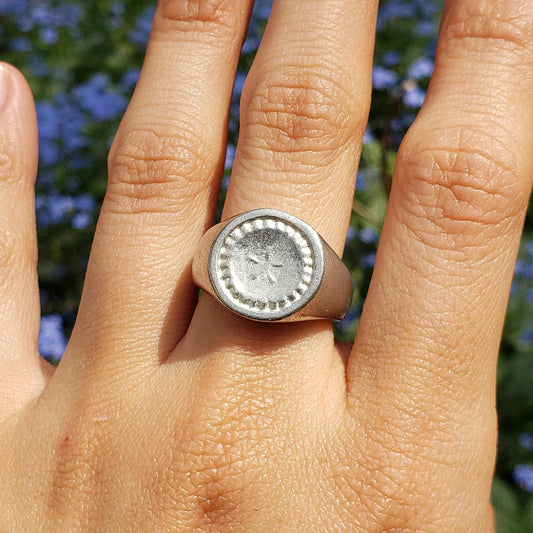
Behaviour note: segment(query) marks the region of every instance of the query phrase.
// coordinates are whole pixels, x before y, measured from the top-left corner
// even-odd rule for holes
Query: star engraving
[[[273,257],[270,252],[266,252],[265,257],[259,257],[251,252],[247,257],[248,259],[253,265],[257,265],[256,271],[250,275],[252,280],[260,279],[264,279],[268,281],[272,284],[274,284],[278,282],[276,269],[281,269],[284,265],[280,260]]]

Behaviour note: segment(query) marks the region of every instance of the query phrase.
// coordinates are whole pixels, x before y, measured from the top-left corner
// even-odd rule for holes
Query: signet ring
[[[199,242],[193,261],[193,279],[196,285],[216,299],[231,311],[251,320],[284,322],[317,319],[343,319],[350,305],[352,296],[352,280],[347,267],[319,234],[308,224],[293,215],[274,209],[258,209],[243,213],[220,223],[209,229]]]

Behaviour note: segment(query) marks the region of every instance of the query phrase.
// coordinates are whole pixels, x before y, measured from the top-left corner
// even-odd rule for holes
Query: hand
[[[444,16],[435,71],[425,105],[401,148],[372,282],[353,349],[335,344],[329,321],[282,324],[254,323],[233,315],[204,293],[199,300],[191,278],[191,262],[197,242],[212,223],[224,153],[226,120],[239,51],[251,5],[251,0],[160,0],[141,79],[114,141],[109,160],[109,183],[92,250],[78,319],[64,358],[54,371],[36,353],[39,318],[33,195],[37,156],[35,115],[30,92],[20,74],[8,65],[1,66],[0,155],[0,379],[0,530],[5,531],[226,531],[491,532],[490,488],[496,447],[495,366],[510,282],[533,173],[533,76],[533,5],[517,0],[449,0]],[[342,253],[371,91],[371,69],[376,0],[277,0],[243,94],[240,139],[223,218],[258,207],[272,207],[293,213],[314,226],[338,253]]]

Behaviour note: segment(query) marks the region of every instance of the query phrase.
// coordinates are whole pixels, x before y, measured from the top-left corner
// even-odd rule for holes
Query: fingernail
[[[7,99],[8,94],[9,78],[9,74],[7,70],[4,65],[0,64],[0,109],[1,111]]]

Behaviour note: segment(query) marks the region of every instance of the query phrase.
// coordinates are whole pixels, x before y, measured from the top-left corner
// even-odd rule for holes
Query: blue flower
[[[228,144],[226,148],[226,153],[224,169],[229,170],[233,167],[233,165],[235,154],[235,146],[231,144]]]
[[[354,238],[356,234],[356,232],[354,228],[350,225],[348,228],[345,241],[346,244],[350,243]]]
[[[90,213],[95,209],[95,202],[94,198],[90,195],[86,193],[83,193],[73,198],[73,202],[74,206],[78,211]]]
[[[92,216],[88,213],[76,213],[72,218],[71,223],[72,227],[78,230],[82,230],[86,228],[91,224],[92,220]]]
[[[247,54],[247,53],[251,53],[256,51],[259,45],[261,38],[261,36],[256,34],[250,34],[252,35],[247,35],[242,47],[242,53]]]
[[[80,5],[66,2],[58,3],[47,0],[43,0],[39,2],[30,2],[27,0],[23,0],[18,2],[4,2],[4,5],[0,5],[0,14],[4,14],[15,19],[21,32],[29,32],[35,28],[46,29],[47,33],[41,35],[43,42],[54,45],[55,41],[50,42],[46,39],[53,39],[53,32],[62,27],[68,28],[73,36],[76,34],[78,29],[78,25],[83,15],[83,11]]]
[[[526,296],[526,301],[531,304],[533,304],[533,289],[531,289],[527,291]]]
[[[34,24],[44,26],[51,25],[53,22],[53,12],[50,8],[49,2],[42,2],[38,3],[30,3],[31,8],[29,13],[31,17]]]
[[[64,93],[57,93],[53,101],[57,117],[59,117],[59,124],[58,139],[63,149],[69,154],[76,152],[80,148],[87,145],[88,140],[84,132],[87,120],[83,112],[83,107],[70,94]]]
[[[66,93],[57,93],[51,101],[37,102],[36,107],[39,124],[39,135],[41,163],[45,166],[49,166],[59,162],[63,156],[74,154],[82,147],[87,146],[88,140],[84,132],[87,120],[83,109],[73,96]],[[107,102],[103,97],[103,105]]]
[[[412,124],[415,118],[415,115],[410,113],[406,113],[393,117],[390,121],[390,126],[393,132],[403,135]]]
[[[43,165],[52,165],[58,162],[60,158],[60,152],[57,142],[59,134],[59,118],[53,105],[49,102],[37,102],[36,106],[39,128],[39,144],[40,158]]]
[[[254,5],[248,31],[242,47],[242,52],[246,54],[255,52],[258,48],[262,37],[264,23],[266,22],[270,15],[272,4],[272,0],[257,0]]]
[[[370,253],[364,254],[361,259],[361,265],[365,268],[373,268],[374,266],[376,257],[376,253],[372,252]]]
[[[426,96],[426,92],[419,87],[416,83],[404,83],[404,89],[403,100],[404,104],[410,107],[415,108],[420,108],[424,102]]]
[[[272,0],[256,0],[253,11],[253,16],[263,20],[267,20],[270,15],[272,7]]]
[[[375,89],[390,89],[397,85],[399,80],[399,76],[393,71],[381,66],[377,65],[373,67],[372,76],[372,84]]]
[[[236,75],[234,83],[233,92],[234,97],[239,97],[241,96],[244,85],[246,78],[246,73],[241,71],[239,71]]]
[[[58,40],[58,33],[56,28],[48,26],[49,27],[42,27],[39,33],[41,41],[45,44],[50,45],[55,44]]]
[[[229,175],[224,175],[221,180],[221,189],[225,191],[227,191],[228,187],[229,187],[230,177]]]
[[[434,62],[430,59],[426,57],[422,57],[413,61],[409,67],[408,72],[408,77],[413,79],[418,80],[422,78],[428,78],[432,75],[434,68]]]
[[[365,145],[375,141],[375,137],[372,131],[367,127],[367,128],[365,131],[363,138],[363,144],[365,144]]]
[[[525,279],[533,279],[533,262],[526,262],[520,259],[518,259],[515,264],[515,275],[520,278]]]
[[[434,1],[422,0],[412,0],[416,6],[421,16],[425,18],[431,18],[437,13],[438,9],[437,5]]]
[[[53,193],[46,195],[36,195],[35,204],[37,216],[37,221],[39,225],[46,227],[58,224],[65,221],[67,214],[72,213],[74,210],[72,199],[58,194],[59,193]]]
[[[57,360],[61,358],[67,346],[67,340],[64,334],[63,327],[63,321],[60,315],[49,315],[41,317],[41,321],[38,344],[40,354],[46,357]]]
[[[396,0],[394,1],[390,1],[381,5],[378,14],[377,29],[382,29],[385,24],[390,21],[399,18],[412,18],[416,15],[417,7],[412,3],[407,3]]]
[[[130,37],[131,41],[142,46],[146,46],[151,31],[152,23],[155,13],[155,6],[150,6],[137,18],[136,24],[134,28],[130,33]]]
[[[120,88],[124,91],[129,91],[133,89],[137,83],[139,78],[140,72],[140,68],[131,68],[126,71],[122,77],[120,84]]]
[[[436,26],[434,22],[432,21],[421,21],[416,27],[415,33],[419,36],[422,37],[427,37],[435,34]]]
[[[524,490],[528,492],[533,493],[533,466],[529,465],[524,465],[520,464],[515,466],[513,473],[513,478],[516,484],[520,486]]]
[[[72,225],[75,229],[85,229],[92,221],[95,208],[95,202],[93,197],[86,193],[75,196],[61,194],[55,192],[45,195],[37,195],[35,202],[37,218],[38,224],[43,227],[53,226],[70,221]]]
[[[5,15],[3,16],[17,18],[21,16],[28,11],[29,5],[28,7],[29,0],[18,0],[16,1],[8,1],[0,2],[0,15]]]
[[[519,436],[519,442],[522,447],[526,450],[529,451],[533,451],[533,435],[532,435],[528,433],[524,433]]]
[[[368,186],[368,178],[367,173],[360,169],[357,175],[356,182],[356,189],[359,190],[365,190]]]
[[[379,239],[379,234],[374,230],[370,228],[367,227],[362,229],[359,233],[359,238],[363,243],[368,244],[376,243]]]
[[[114,119],[122,113],[127,106],[128,102],[126,98],[123,94],[113,91],[110,86],[110,80],[107,74],[100,73],[96,73],[87,81],[73,89],[73,93],[82,109],[88,112],[96,121],[105,121]]]
[[[125,6],[122,0],[116,0],[110,7],[110,13],[115,16],[120,16],[124,15],[125,11]]]
[[[67,2],[64,2],[56,5],[35,4],[32,15],[36,22],[45,26],[52,26],[57,28],[62,27],[66,27],[74,30],[79,23],[83,15],[83,11],[80,5]]]
[[[528,328],[530,329],[524,329],[521,333],[519,338],[519,342],[524,344],[526,345],[530,345],[533,341],[533,327]]]
[[[21,52],[29,52],[32,48],[32,44],[30,39],[20,36],[12,38],[9,42],[9,48],[14,51]]]
[[[389,51],[384,54],[382,60],[383,64],[388,67],[392,67],[398,65],[400,62],[402,58],[402,54],[398,51],[392,50],[394,51]]]
[[[39,122],[39,132],[42,137],[40,140],[44,138],[53,138],[57,137],[58,127],[58,118],[54,106],[49,102],[36,102],[36,109],[37,115]]]
[[[35,52],[30,55],[29,60],[29,67],[31,71],[35,76],[42,77],[47,77],[51,75],[51,71],[49,67],[46,62],[46,61],[40,53]]]

